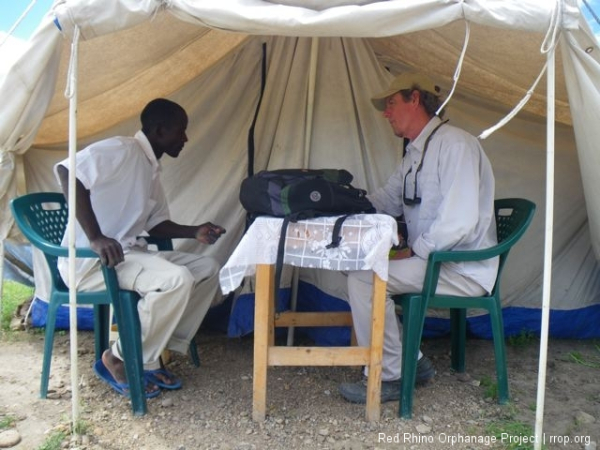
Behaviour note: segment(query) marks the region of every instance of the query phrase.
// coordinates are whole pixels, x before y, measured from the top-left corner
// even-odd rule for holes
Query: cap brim
[[[386,91],[378,94],[372,97],[371,100],[372,103],[375,108],[380,111],[384,111],[386,106],[386,99],[391,96],[400,91],[392,89],[389,89]]]

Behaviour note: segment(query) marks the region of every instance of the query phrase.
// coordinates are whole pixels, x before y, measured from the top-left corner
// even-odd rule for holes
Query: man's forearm
[[[196,233],[198,229],[198,226],[190,226],[178,224],[169,220],[160,223],[147,232],[151,235],[149,236],[160,238],[189,238],[193,239],[196,237]]]
[[[201,243],[210,245],[215,243],[226,231],[223,227],[207,222],[201,225],[193,226],[181,225],[168,220],[160,223],[149,231],[150,236],[160,238],[192,238]]]

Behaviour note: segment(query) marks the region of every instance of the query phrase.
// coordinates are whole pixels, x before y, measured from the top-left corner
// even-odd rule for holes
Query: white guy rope
[[[453,84],[452,88],[450,92],[443,103],[438,109],[434,115],[439,115],[440,113],[447,104],[453,95],[461,72],[465,54],[467,49],[470,36],[470,26],[468,21],[465,21],[465,39],[463,44],[463,48],[461,52],[453,78]]]
[[[542,54],[554,53],[555,48],[557,44],[557,37],[560,30],[560,24],[561,0],[556,0],[555,8],[553,10],[549,26],[544,39],[541,45],[540,52]],[[526,94],[510,113],[495,125],[483,131],[478,137],[478,139],[484,140],[511,120],[527,103],[533,94],[537,85],[549,66],[547,61],[541,71],[537,78]]]

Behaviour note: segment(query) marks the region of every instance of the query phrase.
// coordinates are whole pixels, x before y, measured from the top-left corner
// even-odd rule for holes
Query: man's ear
[[[165,124],[161,122],[156,124],[153,130],[154,135],[159,138],[162,138],[164,135],[167,128]]]
[[[411,103],[413,103],[417,105],[420,103],[420,92],[416,89],[411,92]]]
[[[143,131],[147,138],[151,141],[157,137],[159,135],[158,130],[159,126],[157,125],[151,125],[153,126],[145,128]]]

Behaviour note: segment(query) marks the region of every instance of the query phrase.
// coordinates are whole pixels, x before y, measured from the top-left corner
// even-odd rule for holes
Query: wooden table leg
[[[254,421],[264,421],[266,412],[266,396],[267,378],[268,350],[274,339],[273,335],[274,319],[273,315],[274,307],[274,265],[257,265],[256,279],[255,302],[254,345],[253,388],[253,409],[252,416]]]
[[[252,416],[254,421],[264,421],[266,414],[267,373],[268,369],[270,348],[274,346],[275,304],[274,279],[274,265],[257,265],[255,295],[254,352],[253,385],[253,411]],[[385,315],[386,283],[374,273],[371,335],[371,345],[368,349],[368,374],[366,417],[368,421],[378,421],[380,417],[380,403],[383,339]],[[298,365],[301,348],[287,348],[281,349],[275,346],[273,351],[280,349],[282,354],[281,358],[291,351],[295,351],[292,359],[284,358],[285,365],[292,364]],[[348,365],[350,360],[340,360],[336,362],[332,355],[327,355],[327,365]],[[313,356],[311,360],[313,364],[322,365],[323,361],[316,357],[317,349],[310,349]]]
[[[382,280],[377,274],[373,274],[373,294],[372,309],[371,344],[370,348],[367,389],[366,417],[368,421],[378,421],[380,417],[382,360],[386,293],[386,282]]]

